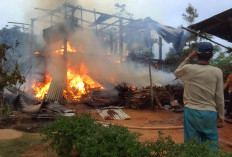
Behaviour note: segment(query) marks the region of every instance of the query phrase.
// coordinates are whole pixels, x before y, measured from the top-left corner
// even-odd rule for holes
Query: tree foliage
[[[123,17],[132,18],[134,15],[126,10],[126,4],[115,3],[114,8],[115,6],[116,11],[115,15]]]
[[[198,43],[206,40],[194,34],[190,34],[189,32],[189,37],[186,41],[186,43],[182,51],[179,55],[175,55],[175,50],[172,48],[170,48],[166,56],[165,63],[173,65],[175,67],[176,67],[190,54],[193,50],[197,50]],[[182,15],[183,18],[188,25],[192,25],[197,17],[198,17],[197,9],[195,9],[190,3]],[[214,53],[222,51],[218,45],[214,45]],[[205,33],[202,34],[202,35],[210,39],[212,38],[212,35]],[[195,59],[194,61],[190,61],[193,63],[197,62],[196,61]]]
[[[60,117],[53,123],[44,128],[42,132],[44,142],[49,142],[51,147],[56,150],[56,151],[60,157],[70,157],[72,152],[77,152],[78,156],[83,157],[187,157],[191,156],[204,157],[229,157],[231,154],[216,150],[212,151],[210,147],[213,143],[209,142],[199,143],[197,139],[192,139],[185,143],[176,144],[170,136],[166,137],[160,132],[157,141],[153,142],[153,141],[140,142],[138,138],[142,135],[138,133],[130,132],[127,128],[120,126],[115,125],[111,125],[105,126],[99,123],[89,115],[83,114],[76,117]]]
[[[211,64],[218,67],[225,67],[230,65],[230,61],[232,61],[232,54],[227,54],[224,52],[219,52],[215,58],[211,60]]]
[[[10,65],[11,66],[6,66],[9,64],[7,64],[10,60],[12,56],[13,55],[7,56],[7,54],[12,47],[7,45],[3,43],[1,43],[0,46],[0,65],[1,63],[0,70],[0,108],[3,104],[3,90],[5,86],[10,85],[15,85],[18,83],[22,84],[23,83],[25,82],[25,78],[21,75],[17,61],[16,61],[14,66]],[[18,42],[16,42],[16,47],[18,46]]]
[[[195,20],[198,16],[200,14],[197,13],[197,9],[196,9],[190,4],[189,4],[185,11],[185,12],[187,12],[182,14],[183,18],[187,23],[188,25],[193,24]]]
[[[179,65],[192,51],[197,49],[197,46],[200,39],[199,38],[199,37],[194,34],[190,34],[188,40],[187,38],[186,43],[182,51],[179,55],[175,55],[174,50],[173,48],[170,48],[168,53],[167,53],[165,61],[167,64],[171,64],[175,66]],[[189,4],[185,11],[186,12],[182,14],[183,19],[187,22],[188,25],[193,24],[193,23],[198,16],[197,9],[196,9],[190,4]]]

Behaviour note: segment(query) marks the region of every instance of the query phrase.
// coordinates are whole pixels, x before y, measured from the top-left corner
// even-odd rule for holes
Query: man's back
[[[224,119],[224,104],[223,81],[223,75],[221,70],[215,67],[209,66],[209,61],[213,55],[213,45],[208,42],[201,42],[198,44],[197,51],[192,52],[188,56],[179,66],[174,73],[177,78],[181,79],[184,83],[184,105],[185,103],[183,122],[184,120],[184,137],[185,141],[191,138],[197,138],[198,140],[203,142],[209,140],[214,141],[216,144],[210,148],[213,150],[217,149],[218,140],[217,121],[218,120],[218,126],[223,127]],[[197,64],[188,64],[192,58],[196,57],[198,58]]]
[[[200,65],[196,64],[192,65],[191,64],[183,66],[186,70],[187,74],[181,78],[184,83],[185,83],[184,98],[185,106],[193,109],[206,110],[216,111],[216,108],[215,95],[218,89],[217,90],[217,85],[220,80],[221,82],[222,71],[217,68],[213,67],[209,65]]]
[[[185,107],[198,110],[215,111],[217,111],[217,106],[222,105],[224,104],[223,85],[223,75],[221,70],[215,67],[209,65],[189,64],[185,64],[189,61],[185,60],[182,64],[182,65],[178,67],[174,73],[174,74],[184,82],[184,101]],[[221,117],[223,113],[219,111],[219,115],[221,115]]]

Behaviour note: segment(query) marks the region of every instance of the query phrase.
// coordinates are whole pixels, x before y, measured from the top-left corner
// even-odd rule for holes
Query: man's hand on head
[[[197,55],[198,54],[196,50],[195,50],[191,52],[188,56],[189,59],[195,58]]]

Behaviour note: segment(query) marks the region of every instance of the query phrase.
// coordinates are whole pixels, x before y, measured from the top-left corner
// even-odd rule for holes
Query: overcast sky
[[[182,24],[186,25],[182,18],[182,14],[190,2],[197,10],[199,15],[196,22],[203,20],[228,9],[232,8],[232,0],[171,0],[0,0],[0,28],[6,25],[9,21],[30,23],[30,18],[36,16],[36,13],[40,12],[33,8],[38,7],[49,9],[53,9],[60,6],[64,2],[69,2],[71,1],[88,9],[94,9],[94,8],[98,11],[109,13],[115,13],[114,4],[117,3],[126,4],[127,11],[134,14],[134,19],[141,18],[150,17],[155,20],[162,24],[167,25],[174,27],[178,27]],[[227,45],[231,45],[231,43],[223,42]]]

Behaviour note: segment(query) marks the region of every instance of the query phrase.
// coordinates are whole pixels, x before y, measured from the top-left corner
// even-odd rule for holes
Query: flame
[[[116,59],[115,62],[115,63],[120,64],[121,63],[120,59]]]
[[[80,46],[78,48],[78,52],[83,53],[84,53],[83,46],[81,43]]]
[[[110,51],[109,53],[108,51],[107,56],[110,57],[111,55]]]
[[[67,52],[70,53],[76,53],[76,49],[73,47],[71,45],[69,41],[67,41]],[[62,45],[62,48],[58,50],[57,49],[55,53],[58,54],[63,54],[64,52],[64,45]]]
[[[96,88],[103,89],[103,88],[100,84],[96,82],[91,78],[87,75],[88,72],[83,62],[80,65],[80,72],[78,73],[73,70],[70,68],[68,69],[67,74],[67,88],[64,92],[64,97],[68,100],[75,101],[79,101],[82,96],[87,94],[91,88]]]
[[[115,78],[111,77],[110,79],[112,83],[115,83]]]
[[[124,58],[122,58],[122,60],[124,63],[126,59]]]
[[[137,88],[135,84],[132,85],[132,90],[136,90]]]
[[[41,54],[37,51],[33,53],[36,55],[38,55]]]
[[[92,89],[100,89],[98,90],[104,89],[101,85],[88,76],[88,71],[83,62],[79,65],[80,69],[79,71],[74,70],[74,68],[69,66],[69,67],[67,70],[67,81],[66,90],[64,90],[63,95],[65,99],[73,101],[79,101],[81,97],[88,94],[91,88]],[[36,97],[39,99],[43,99],[45,94],[47,94],[52,78],[48,75],[46,77],[45,83],[37,83],[34,79],[32,87],[35,93],[35,97]],[[70,42],[67,42],[67,48],[68,52],[76,52],[75,48],[71,47]],[[78,49],[78,52],[84,52],[83,49],[82,45],[80,45]],[[63,54],[64,50],[65,49],[60,49],[62,50],[57,50],[56,53]]]
[[[136,90],[137,88],[135,84],[134,83],[131,87],[131,85],[127,85],[127,87],[133,89],[131,90]]]
[[[33,80],[32,89],[33,89],[35,93],[35,97],[41,100],[42,99],[44,98],[45,94],[49,93],[48,92],[49,86],[50,88],[50,84],[52,80],[52,79],[50,75],[46,75],[45,79],[45,83],[38,82],[35,80]]]

